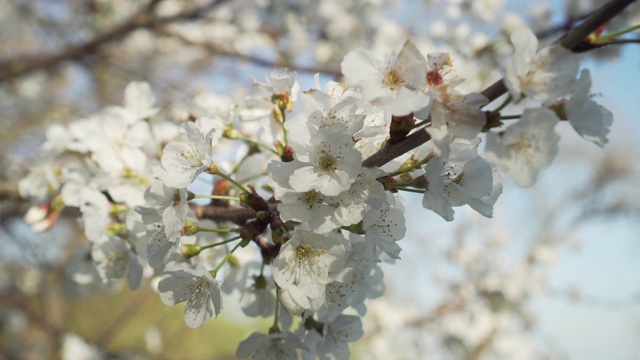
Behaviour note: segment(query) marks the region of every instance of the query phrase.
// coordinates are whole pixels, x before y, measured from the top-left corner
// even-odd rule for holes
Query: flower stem
[[[285,110],[281,109],[280,110],[282,118],[281,127],[283,134],[283,138],[285,147],[288,146],[288,136],[287,131],[285,127],[285,119],[286,117]]]
[[[226,228],[222,229],[214,228],[209,228],[199,227],[197,228],[198,232],[205,232],[220,233],[224,233],[239,232],[240,230],[240,228]]]
[[[412,165],[405,168],[401,168],[393,172],[392,175],[399,175],[401,174],[410,172],[416,169],[429,162],[433,157],[429,156],[428,156],[426,158]]]
[[[232,248],[230,252],[227,253],[227,254],[214,270],[211,271],[216,274],[218,274],[217,273],[225,263],[229,261],[229,260],[233,255],[234,252],[239,248],[241,243],[238,243]]]
[[[203,250],[213,248],[217,246],[223,245],[228,243],[231,242],[241,239],[241,238],[242,237],[238,236],[218,243],[202,246],[201,246],[200,250]]]
[[[276,305],[274,315],[274,322],[272,326],[269,330],[269,334],[278,333],[282,332],[281,331],[278,325],[279,312],[280,304],[279,297],[276,301]]]
[[[224,200],[239,201],[241,200],[237,197],[220,195],[194,195],[194,197],[192,198],[199,199],[207,199]]]
[[[290,233],[286,228],[287,227],[283,226],[281,228],[286,235],[290,238],[292,237]]]
[[[599,36],[593,40],[594,43],[599,44],[610,44],[607,40],[627,33],[640,29],[640,24],[625,29],[609,33]]]
[[[634,44],[640,43],[640,39],[622,39],[618,40],[614,40],[606,43],[606,45],[616,45],[631,44],[636,43]]]
[[[522,115],[506,115],[504,116],[500,116],[500,119],[503,120],[509,120],[520,119]]]
[[[215,174],[230,182],[244,192],[245,193],[250,194],[252,193],[241,184],[229,176],[220,172],[221,171],[216,171]]]
[[[386,183],[385,186],[391,188],[396,189],[402,191],[412,192],[419,193],[424,193],[426,189],[417,188],[413,187],[416,185],[414,185],[410,182],[406,182],[404,183]]]
[[[250,138],[243,135],[236,135],[235,139],[240,139],[248,142],[257,146],[273,153],[279,156],[278,152],[274,149],[265,144]]]
[[[425,190],[416,189],[408,188],[395,188],[400,191],[401,191],[417,193],[424,194],[425,192]]]

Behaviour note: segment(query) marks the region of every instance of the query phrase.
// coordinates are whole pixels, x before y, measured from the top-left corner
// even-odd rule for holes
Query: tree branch
[[[190,40],[180,34],[166,30],[159,30],[162,34],[173,37],[188,45],[201,47],[213,55],[232,57],[249,62],[255,65],[271,68],[286,68],[290,70],[306,73],[322,73],[338,77],[342,75],[340,69],[326,67],[310,66],[304,66],[284,61],[273,61],[258,57],[239,53],[223,49],[212,44],[202,43],[198,43]]]
[[[621,12],[636,0],[612,0],[594,12],[583,22],[569,31],[556,42],[566,48],[572,50],[578,46],[582,40],[599,27]],[[430,140],[430,136],[424,129],[420,129],[400,142],[393,144],[386,143],[383,148],[362,162],[363,166],[368,167],[381,166],[401,155],[425,143]],[[482,95],[488,98],[490,103],[507,92],[503,79],[501,79],[482,91]]]
[[[217,206],[203,206],[195,204],[190,204],[190,207],[199,219],[209,219],[217,221],[230,221],[239,225],[243,225],[248,220],[255,218],[256,213],[252,208],[236,207],[233,208]],[[277,203],[269,203],[269,211],[277,211]]]
[[[148,5],[130,20],[105,33],[97,36],[86,43],[71,47],[57,54],[19,59],[0,61],[0,81],[8,79],[34,70],[50,67],[60,62],[81,57],[95,50],[106,43],[119,39],[135,29],[146,27],[153,27],[181,20],[200,18],[210,10],[226,0],[216,0],[206,5],[174,16],[162,18],[153,18],[153,9],[162,0],[152,0]],[[619,13],[636,0],[613,0],[596,11],[582,23],[569,31],[557,41],[564,47],[572,49],[578,45],[585,37]],[[392,145],[387,143],[383,148],[362,162],[364,167],[382,166],[397,157],[425,143],[430,140],[430,136],[423,128],[406,137],[403,141]],[[255,212],[248,208],[228,208],[209,206],[192,205],[192,208],[199,218],[206,218],[221,221],[230,221],[241,224],[255,216]],[[507,92],[503,78],[487,88],[482,92],[491,102]],[[223,55],[241,57],[258,64],[267,66],[278,65],[261,59],[222,51],[216,48],[209,49]],[[270,204],[271,209],[276,210],[276,204]],[[301,67],[300,71],[310,70]]]
[[[160,18],[154,17],[154,11],[157,6],[162,0],[151,0],[146,6],[128,20],[103,33],[97,35],[92,39],[82,44],[71,46],[60,52],[52,54],[21,56],[9,59],[0,60],[0,82],[37,70],[49,68],[65,61],[77,59],[89,54],[93,53],[99,48],[104,45],[117,40],[140,28],[149,28],[183,20],[192,20],[200,18],[207,14],[211,10],[227,0],[216,0],[202,6],[171,16]]]

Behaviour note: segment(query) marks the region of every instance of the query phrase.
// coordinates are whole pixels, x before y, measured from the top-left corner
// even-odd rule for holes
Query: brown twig
[[[612,0],[597,10],[583,22],[574,28],[570,30],[556,42],[568,49],[573,49],[579,45],[582,40],[599,27],[621,12],[636,0]],[[424,129],[420,129],[400,142],[393,144],[388,143],[380,150],[362,162],[363,166],[368,167],[381,166],[401,155],[425,143],[430,140],[430,136]],[[501,79],[482,91],[482,95],[488,98],[490,103],[507,92],[503,79]]]
[[[92,39],[82,44],[71,46],[60,52],[49,54],[22,56],[9,59],[0,60],[0,82],[37,70],[49,68],[54,66],[64,61],[77,59],[95,52],[101,47],[109,43],[122,38],[138,28],[150,28],[175,22],[185,20],[192,20],[200,18],[207,14],[211,10],[227,0],[216,0],[202,6],[171,16],[159,18],[154,15],[154,10],[161,0],[151,0],[146,6],[128,20],[103,33],[97,35]]]
[[[203,206],[195,204],[190,204],[190,207],[199,219],[209,219],[217,221],[230,221],[239,225],[243,225],[247,220],[255,218],[256,213],[252,208],[236,207],[233,208],[216,206]],[[276,211],[277,207],[277,203],[269,203],[269,211]]]

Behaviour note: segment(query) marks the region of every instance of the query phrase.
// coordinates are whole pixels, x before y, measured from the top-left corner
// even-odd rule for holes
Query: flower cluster
[[[423,54],[412,41],[406,41],[398,53],[383,58],[365,49],[347,53],[341,65],[346,84],[331,82],[300,93],[294,72],[274,71],[244,103],[217,103],[200,95],[186,110],[188,114],[181,122],[170,120],[156,108],[149,84],[132,82],[125,90],[124,107],[110,107],[96,115],[73,122],[68,128],[52,127],[43,146],[43,161],[20,185],[21,194],[39,203],[27,218],[37,229],[49,228],[65,207],[79,208],[86,236],[91,242],[90,255],[78,269],[107,285],[124,277],[135,289],[144,275],[158,279],[156,291],[167,305],[185,303],[184,321],[191,327],[199,327],[223,309],[223,293],[240,292],[242,309],[247,316],[275,317],[268,334],[254,333],[239,345],[237,356],[261,358],[350,358],[349,344],[363,335],[361,317],[367,312],[366,300],[383,295],[381,262],[400,259],[401,249],[398,243],[407,231],[399,192],[421,192],[423,206],[450,222],[454,219],[454,208],[466,205],[486,217],[493,217],[493,207],[503,189],[496,166],[520,186],[532,185],[538,172],[555,157],[559,138],[554,129],[561,120],[567,120],[583,138],[603,146],[612,115],[589,98],[589,71],[584,69],[577,80],[578,57],[555,44],[538,50],[538,41],[529,30],[518,30],[511,35],[515,53],[502,64],[509,93],[504,105],[493,111],[482,110],[490,101],[480,93],[459,91],[461,82],[449,53]],[[365,168],[363,160],[378,150],[399,145],[418,132],[429,134],[429,141],[384,164]],[[537,105],[525,109],[514,124],[504,126],[513,117],[501,115],[502,108],[513,101]],[[302,317],[297,329],[292,328],[292,315]],[[483,155],[479,149],[483,138],[487,138]],[[208,194],[197,194],[205,182]],[[208,204],[196,203],[193,199],[206,199]]]
[[[612,113],[596,103],[588,96],[591,83],[589,70],[583,70],[580,75],[580,80],[576,79],[579,67],[579,60],[577,55],[556,44],[538,49],[538,40],[529,29],[521,29],[514,32],[511,37],[515,53],[504,63],[505,83],[512,98],[518,100],[524,97],[541,102],[543,107],[526,109],[518,121],[504,131],[487,135],[487,159],[496,165],[520,186],[532,186],[538,171],[549,164],[556,155],[559,136],[554,130],[560,120],[568,120],[572,127],[584,138],[602,147],[607,141],[607,136],[612,120]]]

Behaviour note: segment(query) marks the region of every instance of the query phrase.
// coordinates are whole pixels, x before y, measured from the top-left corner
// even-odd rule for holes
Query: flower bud
[[[122,235],[127,232],[126,224],[120,223],[110,223],[108,227],[108,231],[109,235],[116,236]]]
[[[271,214],[269,211],[261,210],[256,212],[256,217],[259,221],[264,222],[268,222],[270,223],[271,218]]]
[[[258,194],[256,193],[254,187],[248,186],[252,191],[251,193],[244,193],[239,196],[242,205],[250,208],[257,212],[260,211],[268,211],[269,207],[265,200]]]
[[[182,256],[188,259],[193,257],[199,255],[202,249],[200,245],[194,244],[188,244],[182,246],[181,251]]]
[[[206,171],[206,173],[214,175],[219,173],[219,170],[216,164],[214,163],[212,163]]]
[[[194,235],[199,232],[199,226],[195,222],[187,220],[183,224],[182,231],[182,235],[186,235],[186,236],[190,235]]]

